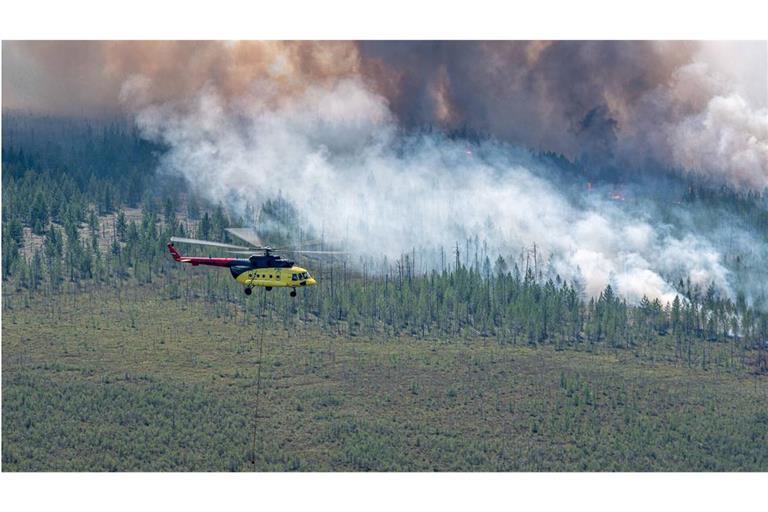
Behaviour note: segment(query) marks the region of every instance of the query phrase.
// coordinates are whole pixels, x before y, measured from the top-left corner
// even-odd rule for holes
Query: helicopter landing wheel
[[[251,295],[252,293],[252,288],[248,287],[247,286],[244,290],[244,293],[247,295]]]
[[[265,287],[266,291],[271,291],[272,289],[272,287],[268,286],[269,287]]]
[[[290,296],[292,297],[296,297],[297,293],[295,289],[294,289],[290,292]]]

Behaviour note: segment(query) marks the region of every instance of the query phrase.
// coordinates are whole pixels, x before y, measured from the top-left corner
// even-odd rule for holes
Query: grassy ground
[[[288,311],[259,316],[255,294],[247,311],[233,305],[230,315],[201,301],[169,300],[150,288],[126,288],[29,302],[7,299],[2,321],[2,459],[4,471],[138,471],[357,470],[466,471],[768,470],[768,379],[742,373],[680,368],[664,363],[650,364],[627,350],[589,352],[503,345],[482,338],[467,341],[338,337],[311,322],[300,322]],[[260,359],[262,363],[258,422],[254,422]]]

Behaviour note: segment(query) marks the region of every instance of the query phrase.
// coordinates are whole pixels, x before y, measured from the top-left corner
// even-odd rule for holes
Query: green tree
[[[116,220],[115,227],[116,236],[119,241],[125,241],[127,229],[126,219],[124,211],[121,209],[118,213]]]
[[[30,224],[34,233],[39,234],[44,234],[48,221],[48,210],[45,198],[42,192],[38,192],[36,195],[30,211]]]
[[[211,236],[211,231],[212,227],[210,218],[207,212],[205,212],[198,226],[198,237],[202,239],[209,239]]]

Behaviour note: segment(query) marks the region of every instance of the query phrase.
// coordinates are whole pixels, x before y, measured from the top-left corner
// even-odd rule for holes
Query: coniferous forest
[[[42,118],[23,114],[5,114],[2,145],[3,469],[8,470],[455,470],[676,470],[768,470],[768,302],[764,296],[723,296],[714,285],[702,286],[680,278],[672,302],[647,297],[630,304],[609,285],[596,297],[587,297],[583,284],[560,278],[535,246],[512,254],[492,254],[480,237],[445,241],[437,265],[428,265],[421,248],[406,250],[398,258],[345,256],[297,259],[319,282],[293,299],[279,289],[246,297],[226,270],[175,264],[166,250],[171,235],[234,243],[224,228],[235,226],[280,226],[266,235],[281,242],[303,229],[293,205],[279,195],[240,213],[201,198],[180,179],[156,172],[164,147],[146,140],[123,119]],[[735,216],[768,241],[768,208],[762,194],[682,183],[669,209],[689,206]],[[725,254],[737,279],[764,279],[766,270],[758,267],[764,245],[751,254]],[[578,166],[557,155],[542,154],[535,157],[578,174]],[[209,255],[199,249],[185,247],[185,253]],[[477,134],[457,133],[453,137],[476,138]]]

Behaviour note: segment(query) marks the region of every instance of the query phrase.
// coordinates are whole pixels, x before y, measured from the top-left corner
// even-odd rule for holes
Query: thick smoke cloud
[[[357,79],[346,79],[327,87],[311,87],[288,101],[276,101],[277,89],[265,88],[231,103],[210,87],[189,103],[151,103],[139,110],[137,121],[147,137],[165,142],[171,148],[162,164],[165,171],[185,175],[196,189],[243,212],[246,205],[280,194],[298,206],[303,222],[330,239],[343,240],[347,247],[359,254],[396,256],[412,247],[430,249],[475,237],[488,245],[488,252],[515,255],[535,244],[549,262],[545,271],[580,283],[586,295],[595,296],[609,283],[630,301],[637,302],[643,295],[668,301],[676,294],[669,275],[688,279],[704,288],[713,282],[724,295],[733,295],[720,254],[705,238],[690,232],[679,237],[652,218],[640,218],[594,195],[580,203],[565,196],[526,153],[496,141],[472,146],[437,135],[406,135],[399,129],[395,114],[390,111],[387,100]],[[146,104],[143,94],[152,85],[129,83],[124,92],[127,101]]]
[[[468,127],[507,142],[533,149],[561,153],[597,172],[616,174],[649,173],[658,168],[670,169],[702,181],[761,191],[768,185],[768,139],[765,128],[768,117],[768,45],[764,42],[739,43],[721,42],[523,42],[349,42],[131,42],[109,41],[105,42],[12,42],[3,44],[3,107],[72,114],[125,110],[118,95],[123,82],[140,76],[151,81],[145,100],[151,103],[188,101],[206,87],[214,87],[227,105],[266,87],[279,92],[270,96],[276,103],[303,93],[308,87],[329,86],[354,77],[386,100],[401,126],[430,124],[445,129]]]
[[[393,105],[401,120],[418,122],[448,122],[455,125],[467,124],[474,128],[529,147],[560,152],[572,158],[588,156],[592,145],[612,147],[611,140],[618,123],[626,121],[627,109],[640,97],[668,79],[673,72],[691,60],[695,44],[666,44],[639,42],[517,42],[427,42],[379,43],[362,43],[363,55],[380,59],[400,72],[400,95]],[[427,108],[425,97],[432,100],[433,108]]]
[[[732,184],[739,188],[753,188],[759,190],[768,189],[768,109],[752,110],[740,95],[718,96],[711,99],[704,111],[688,118],[673,127],[670,131],[670,143],[674,160],[679,166],[712,179],[716,179],[723,168],[729,170],[728,177]]]
[[[51,114],[78,115],[96,115],[126,112],[119,95],[124,82],[134,77],[151,78],[152,86],[145,99],[155,102],[182,100],[195,96],[205,86],[214,86],[224,98],[236,98],[248,92],[255,82],[268,81],[285,95],[301,90],[309,84],[321,85],[336,79],[358,74],[359,56],[353,42],[271,41],[235,42],[203,41],[39,41],[14,42],[3,43],[3,107]]]
[[[713,230],[692,219],[682,219],[673,226],[656,215],[653,204],[619,207],[598,194],[578,196],[567,192],[524,149],[554,151],[619,181],[632,173],[654,183],[658,170],[679,172],[688,179],[760,191],[768,185],[768,102],[765,43],[586,42],[199,42],[12,43],[3,45],[3,107],[71,113],[120,110],[133,116],[148,138],[165,142],[170,149],[163,162],[164,170],[185,176],[201,192],[242,212],[246,206],[280,193],[299,206],[303,222],[330,239],[342,240],[356,252],[394,257],[414,246],[430,251],[474,236],[488,244],[489,254],[517,255],[535,245],[548,260],[545,271],[580,283],[587,295],[595,296],[609,283],[632,302],[645,295],[670,300],[680,277],[704,288],[712,282],[723,295],[750,288],[727,271],[725,246],[744,254],[757,247],[765,253],[765,243],[750,236],[749,229]],[[488,134],[488,141],[474,147],[439,134],[464,127]],[[411,129],[426,125],[438,127],[429,136]],[[757,262],[766,263],[768,256],[757,254]],[[441,259],[432,251],[431,265]]]
[[[362,43],[363,62],[379,60],[397,72],[396,91],[391,103],[400,120],[413,123],[432,123],[453,128],[465,125],[528,148],[558,152],[597,171],[644,173],[659,167],[677,169],[712,183],[725,183],[737,188],[763,190],[768,184],[768,138],[764,128],[768,120],[768,79],[766,45],[732,46],[688,42],[582,42],[383,42]],[[753,70],[734,76],[733,64],[727,70],[723,63],[749,61]]]

